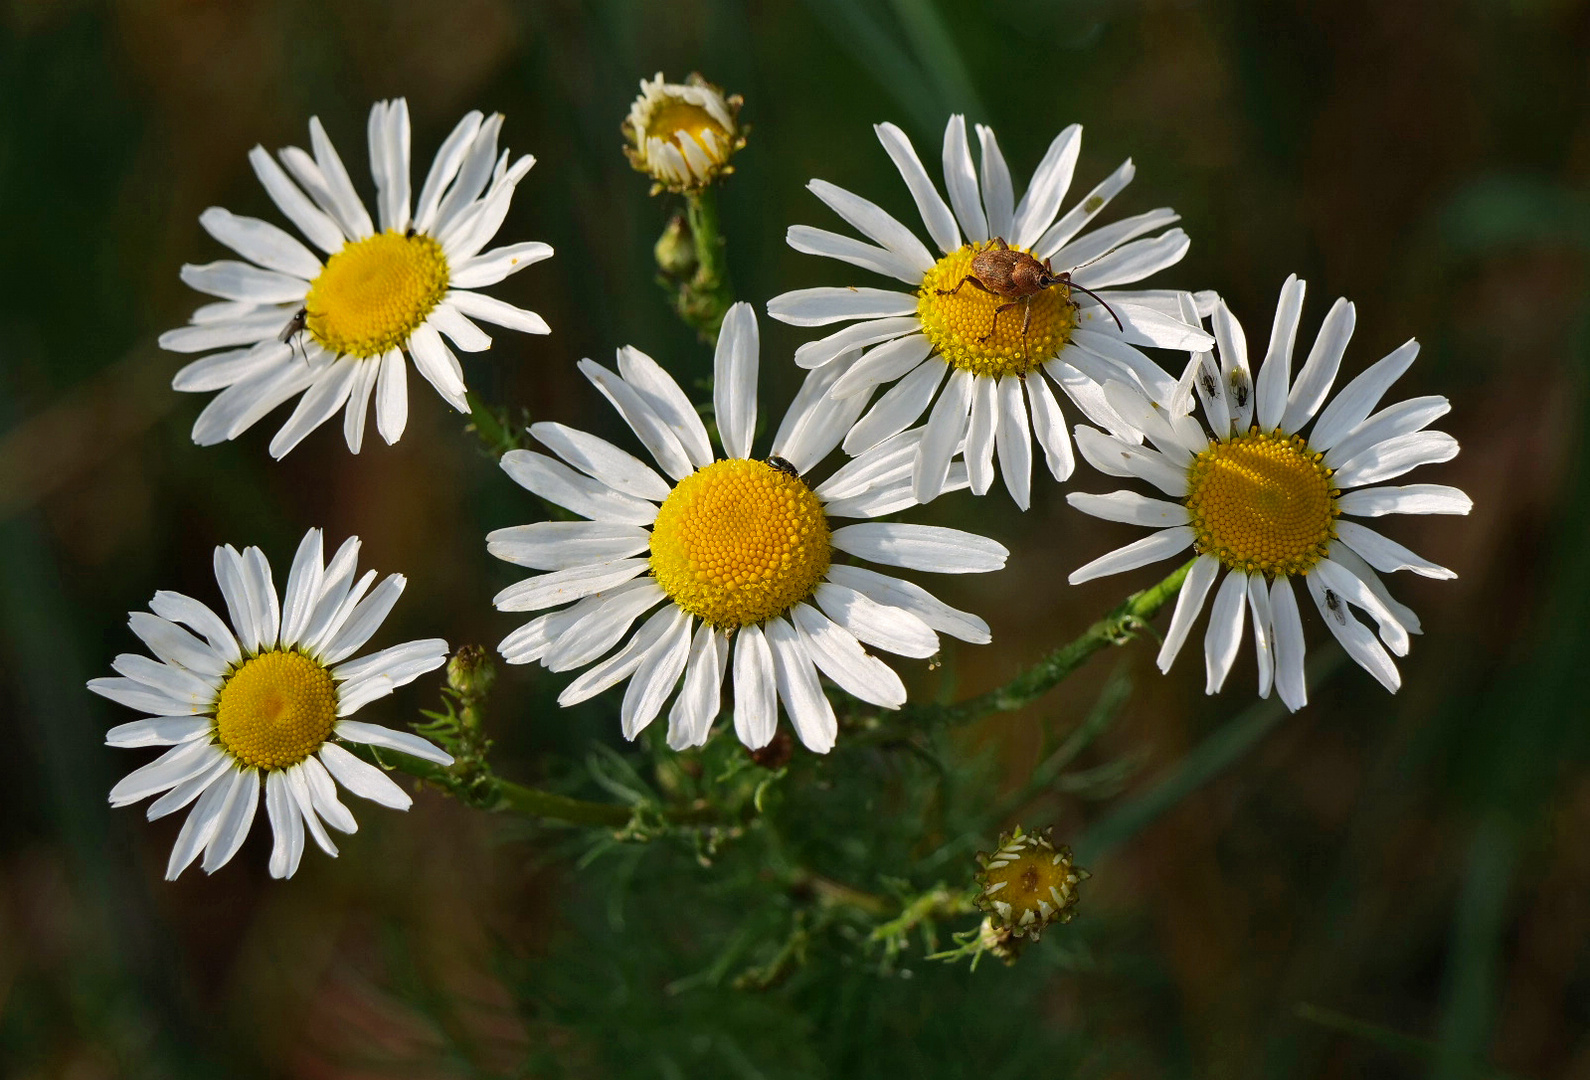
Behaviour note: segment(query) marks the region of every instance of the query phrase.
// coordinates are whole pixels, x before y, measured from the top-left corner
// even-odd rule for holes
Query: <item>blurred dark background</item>
[[[937,3],[921,0],[617,3],[2,0],[0,11],[0,552],[0,1075],[22,1077],[741,1076],[1006,1075],[1024,1034],[1085,1041],[1072,1062],[1042,1057],[1019,1075],[1274,1077],[1590,1077],[1590,718],[1583,689],[1590,601],[1585,430],[1590,198],[1590,4],[1569,0]],[[105,791],[144,756],[102,746],[103,730],[131,716],[82,689],[134,642],[124,618],[163,587],[215,601],[208,554],[216,543],[259,544],[280,567],[307,526],[363,536],[367,563],[411,578],[382,644],[432,634],[493,645],[518,622],[488,604],[515,572],[485,556],[483,532],[537,514],[418,379],[404,440],[350,457],[333,422],[276,465],[264,450],[285,409],[232,445],[195,449],[187,433],[205,398],[169,391],[181,359],[153,344],[201,301],[178,282],[178,265],[223,257],[196,221],[210,204],[279,221],[245,162],[249,147],[304,144],[309,115],[321,116],[368,199],[363,120],[372,99],[405,94],[414,118],[415,175],[466,109],[506,112],[505,145],[537,155],[502,237],[550,241],[558,255],[494,291],[547,317],[550,339],[498,333],[492,351],[465,359],[470,384],[489,399],[615,435],[613,418],[573,365],[634,342],[689,381],[709,371],[709,352],[675,321],[652,279],[650,248],[669,211],[620,156],[618,128],[641,76],[695,70],[744,97],[753,133],[722,202],[737,295],[757,303],[794,286],[869,280],[783,246],[789,223],[833,224],[803,184],[821,175],[909,217],[910,201],[870,131],[883,118],[905,126],[934,172],[949,111],[994,124],[1021,187],[1057,130],[1086,125],[1077,191],[1133,156],[1140,171],[1111,216],[1174,205],[1195,245],[1157,284],[1218,289],[1261,340],[1287,273],[1309,279],[1306,336],[1338,294],[1359,305],[1348,373],[1417,335],[1425,350],[1397,394],[1447,394],[1462,456],[1409,479],[1462,485],[1476,501],[1469,519],[1394,519],[1390,534],[1461,574],[1452,584],[1398,575],[1393,588],[1425,621],[1395,698],[1335,655],[1317,618],[1304,627],[1323,672],[1303,713],[1226,723],[1253,704],[1251,645],[1221,698],[1205,698],[1195,650],[1161,679],[1145,642],[1103,657],[1041,705],[975,732],[1014,785],[1031,765],[1043,723],[1070,724],[1114,669],[1137,687],[1096,756],[1143,760],[1118,800],[1051,800],[1059,839],[1094,838],[1083,918],[1063,930],[1089,942],[1089,962],[1028,971],[1013,1030],[980,1031],[970,1004],[996,1009],[1021,970],[912,964],[865,976],[896,1017],[865,1055],[841,1050],[844,1023],[795,1027],[777,989],[718,1013],[638,978],[628,998],[613,989],[637,948],[614,949],[601,879],[573,869],[557,839],[423,794],[407,817],[366,808],[336,862],[311,852],[290,884],[266,879],[264,828],[221,874],[160,880],[178,821],[107,809]],[[925,519],[972,525],[1012,547],[1006,572],[943,594],[988,616],[996,644],[954,652],[955,693],[985,689],[1079,631],[1152,573],[1067,588],[1065,573],[1132,534],[1070,511],[1056,485],[1041,482],[1026,516],[998,496],[945,498]],[[550,709],[557,678],[510,669],[491,710],[500,772],[529,779],[615,730],[609,714]],[[620,1030],[646,1011],[690,1036],[678,1055],[607,1057],[600,1021]],[[764,419],[793,393],[795,332],[764,319]],[[394,724],[435,699],[434,679],[378,708]],[[528,984],[502,958],[556,964],[557,978]],[[928,1036],[960,1046],[923,1062],[910,1051]],[[930,694],[944,681],[914,663],[907,681]],[[657,910],[658,934],[690,912]],[[1083,470],[1079,489],[1111,486]]]

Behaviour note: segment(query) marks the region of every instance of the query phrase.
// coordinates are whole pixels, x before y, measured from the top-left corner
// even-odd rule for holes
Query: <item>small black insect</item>
[[[1239,370],[1233,372],[1231,376],[1232,391],[1238,408],[1245,408],[1249,398],[1249,385],[1244,373]]]
[[[793,464],[782,458],[777,456],[771,456],[766,460],[766,464],[778,471],[787,475],[799,479],[799,474]]]
[[[1331,589],[1325,589],[1325,600],[1327,608],[1331,611],[1339,624],[1345,626],[1347,622],[1347,617],[1339,597]]]
[[[295,339],[307,329],[307,307],[301,307],[278,335],[278,339],[281,343],[296,344],[301,348],[301,341],[295,343]],[[305,351],[304,359],[307,364],[307,352]]]
[[[1212,399],[1218,396],[1219,384],[1213,372],[1201,365],[1200,370],[1200,381],[1206,396]]]

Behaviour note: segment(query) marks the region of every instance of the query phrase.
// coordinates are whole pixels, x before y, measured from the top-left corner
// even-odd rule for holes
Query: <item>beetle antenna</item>
[[[1092,290],[1074,283],[1067,277],[1066,284],[1068,289],[1080,291],[1088,295],[1098,302],[1109,313],[1119,329],[1124,333],[1124,326],[1118,316],[1108,304]]]

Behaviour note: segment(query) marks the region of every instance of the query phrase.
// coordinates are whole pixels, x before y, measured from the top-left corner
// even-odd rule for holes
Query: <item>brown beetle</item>
[[[1118,316],[1095,292],[1072,282],[1070,271],[1055,274],[1047,258],[1041,263],[1029,253],[1011,249],[1003,239],[996,237],[973,258],[970,272],[954,288],[934,290],[938,296],[954,295],[967,284],[1008,301],[996,307],[990,329],[978,341],[985,341],[995,332],[999,314],[1018,306],[1024,307],[1022,334],[1024,341],[1030,326],[1032,296],[1058,285],[1087,294],[1099,302],[1112,317],[1120,329],[1125,330]]]

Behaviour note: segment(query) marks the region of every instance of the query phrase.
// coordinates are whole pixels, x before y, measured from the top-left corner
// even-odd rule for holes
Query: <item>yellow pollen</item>
[[[306,300],[306,327],[315,340],[334,354],[367,357],[380,355],[406,343],[445,294],[451,277],[441,245],[432,237],[387,231],[350,243],[331,256],[310,287]]]
[[[728,629],[765,621],[809,597],[830,565],[830,530],[819,500],[802,480],[761,461],[733,459],[715,462],[679,482],[660,508],[651,537],[651,570],[659,585],[678,606],[718,627]]]
[[[982,376],[1025,375],[1061,352],[1076,325],[1076,308],[1065,285],[1055,285],[1014,302],[1014,306],[996,316],[996,308],[1013,300],[981,289],[971,280],[973,258],[988,245],[966,245],[940,259],[926,274],[918,294],[918,313],[925,333],[937,353],[954,366]],[[938,290],[953,291],[940,296]]]
[[[1340,493],[1331,483],[1332,471],[1323,464],[1323,455],[1310,451],[1303,437],[1276,432],[1261,432],[1256,426],[1247,433],[1212,445],[1194,459],[1189,469],[1187,507],[1200,551],[1213,554],[1229,568],[1272,576],[1306,574],[1328,551],[1338,510],[1334,501]]]
[[[223,748],[244,765],[267,769],[292,767],[305,759],[329,739],[336,719],[337,695],[332,676],[321,664],[296,651],[270,651],[248,659],[228,677],[219,694],[216,713],[216,733]]]
[[[705,108],[683,100],[673,99],[662,105],[654,112],[647,125],[645,136],[671,142],[682,151],[681,136],[691,138],[712,160],[720,162],[726,159],[732,142],[728,132]],[[712,132],[713,139],[703,138],[703,132]]]

